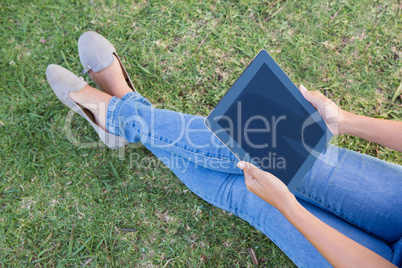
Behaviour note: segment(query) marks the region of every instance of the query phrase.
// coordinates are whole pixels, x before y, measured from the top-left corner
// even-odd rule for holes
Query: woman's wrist
[[[357,132],[360,126],[359,125],[360,121],[365,117],[363,116],[351,113],[346,111],[342,111],[342,120],[340,124],[340,131],[342,135],[351,135],[356,136],[356,130]]]
[[[286,217],[291,214],[292,214],[299,204],[295,196],[290,192],[289,192],[282,198],[281,202],[275,207]]]
[[[340,109],[339,117],[339,121],[338,125],[339,129],[339,134],[337,135],[350,135],[350,133],[354,125],[355,117],[356,115],[352,113]]]

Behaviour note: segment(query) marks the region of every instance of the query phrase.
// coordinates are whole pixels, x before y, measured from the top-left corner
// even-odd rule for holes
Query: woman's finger
[[[259,176],[263,176],[264,175],[264,171],[261,170],[254,165],[250,163],[248,163],[244,161],[239,161],[237,164],[237,166],[245,172],[249,173],[250,174],[254,177],[258,179]]]
[[[248,189],[249,190],[254,193],[258,195],[257,193],[258,189],[264,188],[262,185],[263,175],[264,177],[264,171],[261,170],[254,165],[243,161],[240,161],[237,165],[238,167],[244,171],[245,183]]]

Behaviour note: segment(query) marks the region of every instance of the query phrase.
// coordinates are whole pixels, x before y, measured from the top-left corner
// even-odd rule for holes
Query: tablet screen
[[[288,184],[308,156],[309,152],[302,143],[302,130],[304,134],[304,143],[307,143],[309,147],[314,148],[321,138],[324,133],[322,129],[316,122],[303,129],[303,122],[309,117],[308,113],[285,87],[285,86],[269,68],[266,64],[263,64],[242,92],[218,121],[218,123],[237,143],[262,169],[270,172],[282,180],[286,184]]]
[[[265,50],[262,50],[221,100],[215,108],[205,120],[206,125],[239,159],[254,163],[262,169],[273,174],[284,182],[292,192],[295,188],[311,167],[332,136],[325,123],[313,106],[303,97],[298,89]]]

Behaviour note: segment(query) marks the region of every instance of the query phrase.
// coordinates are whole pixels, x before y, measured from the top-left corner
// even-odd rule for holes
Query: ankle
[[[124,76],[122,67],[119,62],[116,56],[113,55],[114,59],[113,63],[108,67],[98,72],[89,71],[91,77],[100,88],[105,92],[113,96],[120,98],[126,94],[133,91],[129,86]]]
[[[133,91],[127,84],[127,82],[125,85],[121,85],[121,87],[113,91],[116,93],[113,95],[120,99],[124,97],[127,93],[133,92]]]
[[[70,98],[75,102],[83,107],[89,111],[94,116],[90,119],[106,131],[106,114],[108,105],[112,97],[106,93],[98,90],[87,85],[81,90],[77,92],[70,93]]]

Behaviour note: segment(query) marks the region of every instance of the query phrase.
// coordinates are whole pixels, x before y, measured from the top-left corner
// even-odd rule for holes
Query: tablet
[[[205,125],[241,160],[253,163],[260,168],[273,174],[285,183],[292,192],[297,186],[312,166],[319,155],[332,137],[332,133],[328,129],[323,119],[315,109],[302,95],[299,90],[265,50],[261,50],[258,54],[205,120]]]

